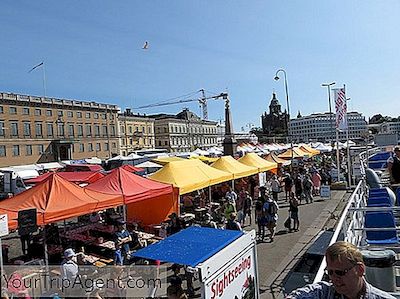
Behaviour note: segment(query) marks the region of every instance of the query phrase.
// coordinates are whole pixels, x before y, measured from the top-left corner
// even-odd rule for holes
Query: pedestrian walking
[[[313,191],[315,196],[319,196],[320,195],[321,177],[318,171],[314,171],[312,175],[312,180],[314,188]]]
[[[291,191],[292,193],[293,181],[293,180],[290,174],[287,174],[284,179],[285,189],[285,200],[287,201],[290,194]]]
[[[312,203],[313,201],[313,197],[312,193],[313,185],[311,178],[309,175],[306,175],[303,181],[303,191],[304,197],[306,201],[306,203]]]
[[[270,183],[271,187],[272,194],[273,198],[274,201],[278,201],[278,197],[280,190],[280,184],[279,180],[278,180],[276,175],[274,175],[271,179]]]
[[[274,240],[275,233],[276,227],[276,223],[278,219],[278,210],[279,208],[277,203],[270,197],[269,197],[263,206],[263,210],[266,226],[268,229],[270,233],[269,238],[270,236],[270,241],[273,242]]]
[[[298,199],[301,205],[301,200],[303,196],[303,182],[302,178],[298,173],[295,179],[295,194]]]
[[[294,193],[292,191],[290,194],[289,205],[290,220],[291,218],[293,221],[293,229],[294,231],[298,231],[299,229],[299,217],[298,212],[299,208],[298,207],[299,203]],[[289,229],[290,232],[292,229],[290,224]]]

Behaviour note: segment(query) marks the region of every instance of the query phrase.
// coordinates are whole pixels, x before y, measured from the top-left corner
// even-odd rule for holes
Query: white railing
[[[343,240],[351,243],[359,247],[363,246],[362,242],[365,238],[364,215],[366,210],[367,193],[367,189],[365,177],[365,170],[368,164],[367,158],[371,155],[382,150],[379,148],[374,148],[359,154],[362,178],[358,183],[347,204],[340,218],[335,230],[334,234],[331,239],[329,245],[334,243],[339,240]],[[324,275],[324,271],[326,267],[326,260],[324,258],[315,277],[314,282],[318,282],[322,280]]]

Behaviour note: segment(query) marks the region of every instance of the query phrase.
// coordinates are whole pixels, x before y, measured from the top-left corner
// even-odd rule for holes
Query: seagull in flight
[[[149,44],[148,41],[145,41],[144,45],[143,45],[142,49],[147,50],[149,48]]]

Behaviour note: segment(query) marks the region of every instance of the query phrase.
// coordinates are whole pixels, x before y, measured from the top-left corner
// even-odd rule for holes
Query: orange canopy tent
[[[291,163],[292,162],[278,157],[273,153],[272,152],[265,157],[263,158],[265,159],[270,162],[271,162],[284,165],[290,165]]]
[[[309,156],[312,156],[320,154],[320,151],[312,148],[313,147],[310,147],[306,145],[302,145],[301,147],[300,145],[300,149],[304,152],[308,152],[312,154]]]
[[[277,156],[280,158],[286,159],[297,158],[302,158],[306,156],[310,156],[311,155],[307,152],[304,152],[298,148],[297,147],[293,147],[293,155],[292,153],[292,149],[290,148],[288,149],[284,152]]]
[[[173,212],[178,212],[178,201],[179,191],[171,185],[153,181],[134,174],[122,168],[118,168],[111,171],[109,175],[84,188],[88,190],[108,194],[118,194],[123,196],[124,202],[127,206],[127,219],[138,221],[145,225],[158,224],[167,218]]]
[[[62,178],[55,173],[50,175],[46,180],[30,189],[19,194],[11,198],[2,201],[0,205],[0,214],[8,214],[9,229],[16,229],[17,225],[18,211],[35,208],[37,211],[37,225],[43,225],[55,222],[101,210],[110,207],[119,205],[123,203],[122,197],[118,195],[103,194],[91,191],[87,192],[82,188]]]

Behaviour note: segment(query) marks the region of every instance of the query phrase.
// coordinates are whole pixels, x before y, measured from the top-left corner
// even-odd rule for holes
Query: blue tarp
[[[189,227],[159,242],[137,251],[134,256],[147,259],[158,260],[165,262],[175,263],[194,267],[200,263],[206,260],[244,234],[241,231],[217,229],[201,227]]]

